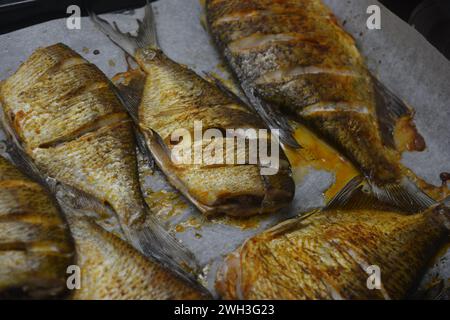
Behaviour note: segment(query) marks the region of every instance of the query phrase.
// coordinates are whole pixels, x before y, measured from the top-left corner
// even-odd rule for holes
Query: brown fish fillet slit
[[[0,243],[0,251],[27,251],[27,248],[28,244],[23,242],[8,242],[6,243]]]
[[[300,113],[304,116],[312,116],[319,113],[342,112],[354,112],[362,114],[369,114],[369,109],[365,106],[353,105],[349,103],[343,102],[322,102],[305,107]]]
[[[254,18],[263,18],[267,16],[272,17],[297,16],[305,13],[300,9],[292,8],[287,8],[273,7],[266,10],[251,10],[235,12],[225,15],[219,18],[212,23],[213,27],[217,27],[227,23],[234,22],[240,22]]]
[[[37,213],[31,209],[25,209],[13,212],[6,214],[0,213],[0,223],[5,222],[19,222],[28,223],[32,224],[46,227],[60,225],[57,217],[50,219],[49,217],[40,215],[41,214]]]
[[[296,33],[289,33],[267,34],[262,34],[257,32],[249,36],[237,39],[231,42],[227,47],[234,53],[243,51],[247,51],[258,48],[264,47],[271,44],[278,43],[290,42],[295,40],[300,41],[317,42],[302,34]]]
[[[264,74],[255,80],[255,84],[259,85],[264,84],[269,84],[282,82],[287,81],[292,81],[299,77],[304,75],[319,74],[326,74],[345,77],[361,78],[362,76],[358,73],[351,70],[345,70],[333,69],[324,67],[316,66],[303,66],[299,65],[295,66],[281,70],[277,70],[268,72]]]
[[[90,124],[65,137],[56,140],[51,142],[40,145],[38,148],[44,149],[48,148],[52,148],[65,143],[75,140],[89,133],[94,132],[102,128],[114,125],[123,121],[130,121],[127,114],[123,112],[118,112],[120,113],[115,113],[106,115],[97,119],[97,120]]]

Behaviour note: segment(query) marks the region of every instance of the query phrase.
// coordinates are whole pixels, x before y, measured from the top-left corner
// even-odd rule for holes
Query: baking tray
[[[416,112],[415,122],[419,131],[426,140],[427,148],[424,152],[404,153],[402,162],[426,181],[435,185],[440,185],[439,173],[450,171],[450,146],[449,113],[450,89],[449,85],[450,63],[416,31],[376,1],[370,0],[325,0],[355,39],[366,59],[370,70],[388,87],[412,106]],[[241,220],[223,217],[207,220],[193,206],[168,184],[164,176],[157,170],[152,170],[145,165],[140,165],[144,193],[154,213],[169,231],[193,252],[203,269],[202,280],[207,287],[214,291],[214,279],[217,268],[225,255],[236,248],[246,239],[279,222],[325,204],[325,192],[335,183],[336,173],[332,170],[319,170],[301,163],[293,168],[296,184],[296,196],[290,208],[276,214]],[[68,30],[64,19],[50,21],[0,36],[0,79],[4,79],[13,73],[17,68],[36,48],[62,42],[68,45],[101,69],[110,77],[127,69],[124,53],[99,32],[88,18],[82,17],[80,30]],[[206,72],[215,74],[226,80],[229,76],[206,30],[202,2],[198,0],[161,0],[153,4],[155,10],[159,42],[166,54],[176,61],[187,65],[201,75]],[[449,250],[443,250],[424,278],[421,288],[427,288],[439,278],[448,283],[450,276]],[[143,17],[143,8],[117,13],[102,15],[109,20],[116,20],[123,31],[134,31],[137,26],[135,19]],[[382,11],[382,30],[367,30],[367,7],[373,4],[379,5]]]

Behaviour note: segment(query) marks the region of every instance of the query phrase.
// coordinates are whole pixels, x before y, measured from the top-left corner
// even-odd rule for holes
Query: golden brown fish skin
[[[201,121],[203,130],[211,128],[218,129],[224,132],[228,129],[266,129],[264,123],[245,106],[223,93],[216,87],[185,67],[171,60],[158,49],[142,49],[137,52],[136,59],[143,70],[147,75],[139,108],[139,125],[148,141],[152,139],[149,132],[154,131],[160,136],[169,150],[175,147],[170,141],[171,135],[175,130],[183,128],[193,132],[195,121]],[[171,182],[186,195],[207,215],[221,213],[237,216],[248,216],[260,213],[272,213],[290,203],[294,194],[294,185],[290,173],[285,156],[281,151],[281,163],[279,172],[272,176],[262,176],[258,165],[247,164],[243,165],[176,165],[170,161],[163,163],[163,169]],[[225,147],[223,140],[218,144]],[[204,141],[203,148],[207,148]]]
[[[116,210],[121,226],[109,216],[101,217],[106,228],[120,233],[121,227],[131,229],[143,226],[146,215],[137,177],[134,135],[131,122],[106,77],[95,65],[89,63],[69,48],[62,44],[57,44],[49,47],[37,49],[26,62],[21,65],[16,73],[4,82],[0,89],[0,98],[7,120],[18,135],[21,144],[43,173],[92,196]]]
[[[142,300],[180,300],[185,299],[192,300],[209,298],[207,295],[180,279],[158,264],[146,258],[128,244],[114,235],[106,231],[89,218],[85,217],[71,217],[69,220],[72,233],[76,243],[77,255],[77,264],[80,268],[81,281],[80,282],[81,288],[74,291],[70,298],[77,300]]]
[[[60,213],[59,209],[44,189],[22,174],[4,159],[0,157],[0,299],[23,299],[27,298],[36,299],[48,299],[60,297],[67,293],[66,280],[66,268],[73,263],[75,253],[72,239],[68,228]]]
[[[384,146],[380,132],[375,108],[375,97],[373,83],[353,38],[340,27],[331,11],[319,0],[296,1],[292,0],[251,0],[247,1],[231,0],[207,0],[207,17],[211,31],[221,51],[242,84],[255,89],[263,99],[279,107],[284,113],[304,120],[321,134],[333,142],[350,158],[359,165],[362,172],[379,186],[399,182],[402,176],[402,170],[399,164],[400,155]]]
[[[410,215],[402,215],[397,213],[369,210],[353,210],[345,211],[333,210],[315,213],[305,219],[299,218],[286,222],[250,239],[239,249],[228,257],[216,280],[216,287],[220,295],[226,299],[403,299],[416,284],[427,263],[448,234],[444,221],[450,219],[450,209],[443,207],[439,207],[422,214]],[[368,290],[367,285],[368,274],[366,268],[373,265],[380,266],[382,290]]]

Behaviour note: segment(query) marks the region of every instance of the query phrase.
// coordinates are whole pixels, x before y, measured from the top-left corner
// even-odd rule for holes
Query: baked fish
[[[90,218],[68,207],[62,206],[67,215],[71,231],[75,241],[77,256],[77,265],[80,269],[79,288],[73,290],[70,299],[79,300],[163,300],[171,299],[175,300],[188,299],[188,300],[209,298],[209,293],[203,288],[194,282],[178,277],[155,261],[150,260],[132,247],[127,243],[111,233],[106,231],[98,225]]]
[[[361,209],[345,210],[326,210],[313,213],[305,217],[287,221],[248,240],[235,252],[229,255],[216,279],[216,289],[224,299],[404,299],[418,283],[418,281],[428,262],[448,236],[450,209],[442,205],[414,215],[404,215],[394,212]]]
[[[373,77],[369,72],[353,38],[339,25],[335,16],[321,0],[282,0],[278,1],[264,0],[206,0],[206,11],[209,28],[218,47],[233,71],[244,93],[252,105],[271,127],[282,129],[284,133],[281,137],[285,145],[294,145],[290,142],[292,130],[288,120],[303,122],[334,144],[357,165],[370,184],[372,191],[383,201],[392,203],[405,210],[414,212],[423,211],[435,202],[407,178],[404,169],[400,163],[401,155],[392,145],[392,134],[384,139],[380,126],[393,134],[397,119],[407,117],[413,111]]]
[[[190,254],[156,222],[155,218],[148,211],[141,193],[137,170],[136,147],[132,122],[115,93],[113,86],[102,72],[94,65],[88,62],[75,52],[63,44],[57,44],[44,48],[39,48],[20,66],[16,73],[2,83],[0,90],[0,101],[4,110],[3,123],[5,129],[17,150],[21,150],[28,155],[19,160],[31,172],[38,171],[37,176],[43,176],[46,183],[52,181],[65,186],[64,201],[72,201],[74,206],[85,208],[95,208],[97,224],[125,239],[146,255],[152,257],[157,255],[170,261],[177,261],[194,268],[194,260]]]
[[[265,175],[261,173],[265,166],[271,166],[259,160],[253,164],[249,160],[252,155],[249,151],[227,146],[228,139],[234,147],[234,137],[230,138],[223,133],[222,139],[207,139],[204,134],[207,129],[212,129],[221,134],[230,129],[253,129],[257,132],[266,128],[262,120],[238,100],[223,92],[217,87],[192,71],[168,58],[158,47],[155,33],[153,13],[150,5],[146,5],[144,21],[140,25],[136,38],[122,33],[92,13],[91,18],[108,37],[134,57],[142,72],[142,92],[131,93],[129,88],[118,87],[123,91],[123,98],[143,137],[145,147],[153,159],[172,184],[202,212],[207,215],[222,214],[237,216],[247,216],[263,213],[271,213],[289,205],[294,195],[294,185],[287,160],[281,150],[279,167],[274,174]],[[188,162],[176,163],[173,156],[179,141],[174,141],[173,136],[179,128],[194,133],[196,122],[201,124],[199,140],[184,141],[184,146],[191,155]],[[223,153],[218,162],[208,163],[204,156],[200,161],[194,159],[196,145],[204,155],[209,155],[208,148],[219,148]],[[269,132],[266,136],[250,137],[260,146],[269,142],[271,136]],[[238,164],[233,160],[231,164],[224,159],[238,159],[239,151],[243,153],[244,161]]]
[[[49,299],[63,296],[67,293],[66,278],[67,267],[73,263],[75,254],[72,238],[58,206],[41,186],[22,174],[4,158],[0,157],[0,299]]]

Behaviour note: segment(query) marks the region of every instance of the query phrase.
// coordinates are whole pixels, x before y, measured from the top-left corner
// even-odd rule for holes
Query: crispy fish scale
[[[348,211],[330,211],[317,213],[305,219],[291,220],[248,240],[240,249],[228,257],[217,278],[216,287],[222,298],[265,299],[403,299],[413,287],[426,264],[448,232],[436,217],[440,214],[435,208],[426,213],[409,216],[396,213],[366,210]],[[381,290],[368,290],[366,268],[373,265],[380,266],[382,286]],[[448,218],[448,209],[444,209]]]
[[[155,131],[162,139],[169,149],[173,149],[170,139],[172,133],[176,130],[182,128],[192,131],[195,121],[202,121],[203,130],[211,129],[217,129],[223,133],[228,129],[266,129],[262,121],[241,104],[230,98],[190,70],[172,61],[158,51],[148,61],[144,50],[137,58],[147,74],[143,94],[139,108],[139,124],[143,131]],[[169,161],[165,162],[166,169],[175,173],[186,193],[202,206],[207,205],[209,211],[241,216],[253,215],[262,212],[273,212],[279,208],[286,206],[292,199],[294,190],[293,183],[288,171],[282,167],[277,175],[269,177],[260,176],[260,166],[251,164],[206,166],[192,165],[176,166]],[[281,154],[281,162],[286,161],[284,154]]]
[[[371,114],[374,114],[374,104],[369,101],[373,96],[373,90],[368,86],[369,78],[357,77],[339,72],[335,74],[306,74],[300,77],[281,77],[277,74],[266,75],[273,78],[270,80],[280,80],[280,81],[270,83],[264,79],[260,84],[256,83],[255,86],[264,98],[272,101],[285,108],[288,112],[302,114],[305,108],[319,104],[345,104],[357,107],[370,109]],[[378,126],[375,120],[373,125]],[[304,71],[299,69],[299,73]]]
[[[0,298],[50,298],[60,296],[66,292],[66,282],[65,278],[67,266],[73,263],[74,252],[73,244],[69,231],[56,206],[48,195],[41,187],[24,176],[4,159],[0,157]]]
[[[61,43],[49,47],[38,49],[18,70],[13,76],[6,80],[0,89],[1,97],[5,113],[27,152],[44,173],[62,182],[97,198],[117,211],[120,221],[130,228],[133,223],[142,224],[145,218],[145,212],[136,174],[135,143],[131,125],[128,117],[105,75],[94,65],[89,63],[71,49]],[[110,213],[100,212],[100,220],[116,231],[122,229],[116,222],[112,222]]]
[[[94,196],[101,201],[110,205],[117,213],[122,223],[126,226],[143,223],[143,203],[140,192],[137,175],[135,150],[130,146],[134,146],[134,138],[130,121],[126,119],[119,122],[110,124],[101,128],[96,131],[84,134],[78,138],[47,148],[35,148],[31,155],[39,167],[47,174],[62,182],[84,191]],[[122,119],[127,118],[124,114]]]
[[[240,81],[256,89],[261,97],[281,108],[285,113],[305,120],[324,136],[332,141],[360,166],[365,175],[379,186],[399,183],[402,177],[398,157],[385,147],[381,138],[376,114],[374,88],[368,72],[352,38],[338,25],[329,9],[321,1],[309,0],[297,5],[289,1],[277,1],[272,4],[267,1],[246,1],[246,5],[241,5],[236,1],[208,1],[207,5],[209,24],[218,43]],[[361,142],[357,134],[362,134],[370,143]],[[232,19],[229,17],[241,15],[241,19]],[[254,10],[254,14],[249,14],[249,10]],[[244,37],[254,37],[249,40]]]
[[[109,299],[119,300],[136,299],[150,300],[181,299],[201,299],[208,298],[204,294],[176,277],[158,264],[146,258],[133,248],[122,240],[101,228],[87,217],[70,219],[71,228],[76,244],[78,255],[77,263],[81,270],[81,289],[74,292],[70,299],[86,300]]]
[[[332,141],[339,145],[350,157],[354,161],[358,163],[362,171],[372,180],[380,183],[397,182],[402,173],[400,167],[395,164],[400,162],[399,154],[383,146],[380,136],[376,134],[370,129],[376,126],[375,119],[364,112],[358,112],[358,110],[329,112],[322,112],[319,108],[317,111],[310,114],[305,113],[304,117],[324,135]],[[351,150],[350,154],[347,150]]]
[[[236,0],[207,0],[208,9],[208,13],[213,21],[214,21],[221,17],[237,14],[240,19],[239,13],[244,12],[265,11],[269,8],[280,11],[290,11],[303,10],[307,9],[319,13],[323,13],[321,6],[315,1],[281,0],[242,1]]]
[[[16,78],[26,77],[31,69],[35,67],[34,58],[35,54],[23,64],[16,74],[6,81],[2,89],[2,95],[6,113],[15,130],[28,150],[79,134],[80,131],[88,130],[106,116],[121,111],[120,103],[109,86],[108,80],[100,70],[77,55],[62,54],[56,58],[62,59],[55,66],[48,69],[33,81],[17,81]],[[38,50],[42,61],[50,52],[55,51],[53,47]],[[71,51],[67,47],[65,51]]]
[[[52,178],[58,182],[55,186],[60,202],[67,211],[78,207],[77,215],[89,214],[103,228],[130,242],[134,247],[148,257],[156,256],[178,273],[188,279],[180,265],[186,265],[192,268],[196,267],[192,255],[173,238],[149,215],[141,194],[137,171],[135,139],[131,121],[115,94],[114,89],[104,74],[95,66],[89,63],[69,48],[61,43],[47,48],[38,49],[0,89],[0,97],[6,116],[6,128],[15,130],[20,143],[36,166],[44,178]],[[32,75],[31,80],[24,79],[28,75]]]

